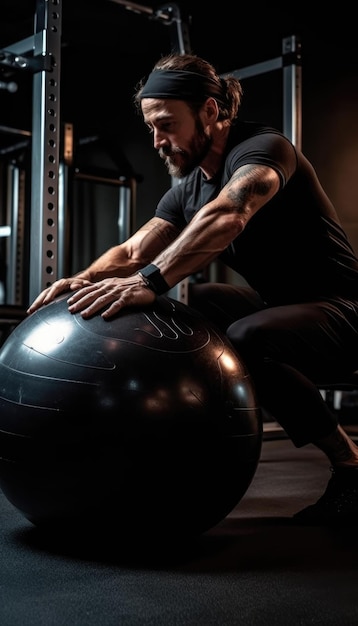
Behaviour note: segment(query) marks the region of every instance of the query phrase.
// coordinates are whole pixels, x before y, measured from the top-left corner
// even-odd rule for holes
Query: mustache
[[[158,152],[160,157],[163,159],[174,156],[177,154],[184,154],[183,150],[179,148],[161,147]]]

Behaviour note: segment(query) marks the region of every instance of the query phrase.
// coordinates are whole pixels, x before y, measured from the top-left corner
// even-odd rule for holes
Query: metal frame
[[[60,92],[62,14],[62,0],[36,0],[34,23],[34,35],[11,45],[0,51],[0,64],[14,69],[33,73],[33,94],[31,159],[30,247],[28,297],[31,302],[45,288],[66,272],[68,261],[66,238],[68,225],[68,211],[67,200],[72,152],[68,140],[72,132],[68,125],[64,124],[63,151],[63,162],[60,155],[61,133]],[[26,210],[23,202],[11,215],[9,277],[8,283],[11,287],[11,304],[20,304],[18,290],[24,281],[20,281],[19,263],[24,252],[24,234],[22,226],[19,233],[19,224],[23,223],[24,215],[18,213]],[[119,210],[118,223],[124,230],[119,236],[127,238],[133,230],[135,186],[133,179],[128,182],[121,179],[105,181],[119,186]],[[154,19],[162,19],[173,29],[172,37],[182,37],[181,46],[185,44],[185,34],[176,5],[164,5],[155,12],[151,10]],[[9,201],[13,210],[15,200],[19,195],[17,173],[20,177],[20,172],[11,171],[12,178],[9,183],[11,189]],[[75,172],[75,177],[81,177],[81,173]],[[14,214],[17,220],[14,224]]]
[[[7,267],[6,284],[6,304],[20,306],[23,302],[24,285],[25,285],[23,270],[24,265],[25,249],[24,243],[25,237],[25,173],[17,164],[10,164],[7,169],[7,188],[11,190],[7,195],[7,203],[6,210],[9,227],[9,238],[10,244],[6,250],[6,263]]]
[[[33,81],[32,154],[32,166],[30,256],[29,297],[31,302],[46,287],[50,285],[58,276],[58,238],[59,222],[58,217],[60,134],[60,65],[61,43],[61,0],[38,0],[34,53],[36,55],[48,56],[51,61],[51,71],[44,70],[34,75]]]
[[[0,53],[0,64],[9,66],[20,71],[29,71],[33,73],[31,188],[31,216],[29,278],[29,297],[31,301],[48,285],[58,276],[58,205],[60,138],[60,77],[62,9],[60,0],[37,0],[34,24],[34,35],[10,46]]]
[[[246,78],[253,77],[276,70],[282,69],[283,73],[283,132],[299,150],[302,146],[302,79],[301,56],[301,44],[300,40],[297,36],[293,35],[282,40],[282,55],[267,61],[224,73],[223,76],[234,76],[241,81]]]
[[[126,0],[110,0],[110,1],[123,6],[127,10],[140,14],[146,14],[150,19],[158,21],[169,27],[171,37],[172,49],[181,54],[189,53],[191,49],[190,46],[188,26],[187,26],[186,22],[182,22],[180,8],[176,3],[168,3],[160,6],[155,9],[136,3]]]

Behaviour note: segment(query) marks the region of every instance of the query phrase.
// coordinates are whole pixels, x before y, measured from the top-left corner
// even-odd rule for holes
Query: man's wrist
[[[159,268],[153,264],[149,264],[137,272],[141,277],[148,288],[149,288],[157,295],[161,295],[169,291],[170,287],[165,280],[161,273]]]

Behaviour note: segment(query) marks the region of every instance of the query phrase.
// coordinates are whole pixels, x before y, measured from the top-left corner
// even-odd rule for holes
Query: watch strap
[[[170,288],[169,286],[161,274],[160,270],[157,266],[153,264],[149,264],[137,272],[142,278],[146,285],[157,295],[161,295],[167,292]]]

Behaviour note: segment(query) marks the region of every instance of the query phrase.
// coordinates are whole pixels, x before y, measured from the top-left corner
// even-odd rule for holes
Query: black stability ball
[[[224,335],[187,305],[163,296],[151,307],[143,309],[126,309],[115,318],[105,321],[98,315],[88,320],[67,311],[67,295],[42,308],[18,324],[0,349],[0,485],[7,498],[33,525],[64,528],[79,524],[98,528],[99,524],[122,530],[161,535],[180,533],[184,535],[202,533],[222,520],[239,502],[252,480],[259,460],[262,438],[262,422],[255,391],[247,370]]]

